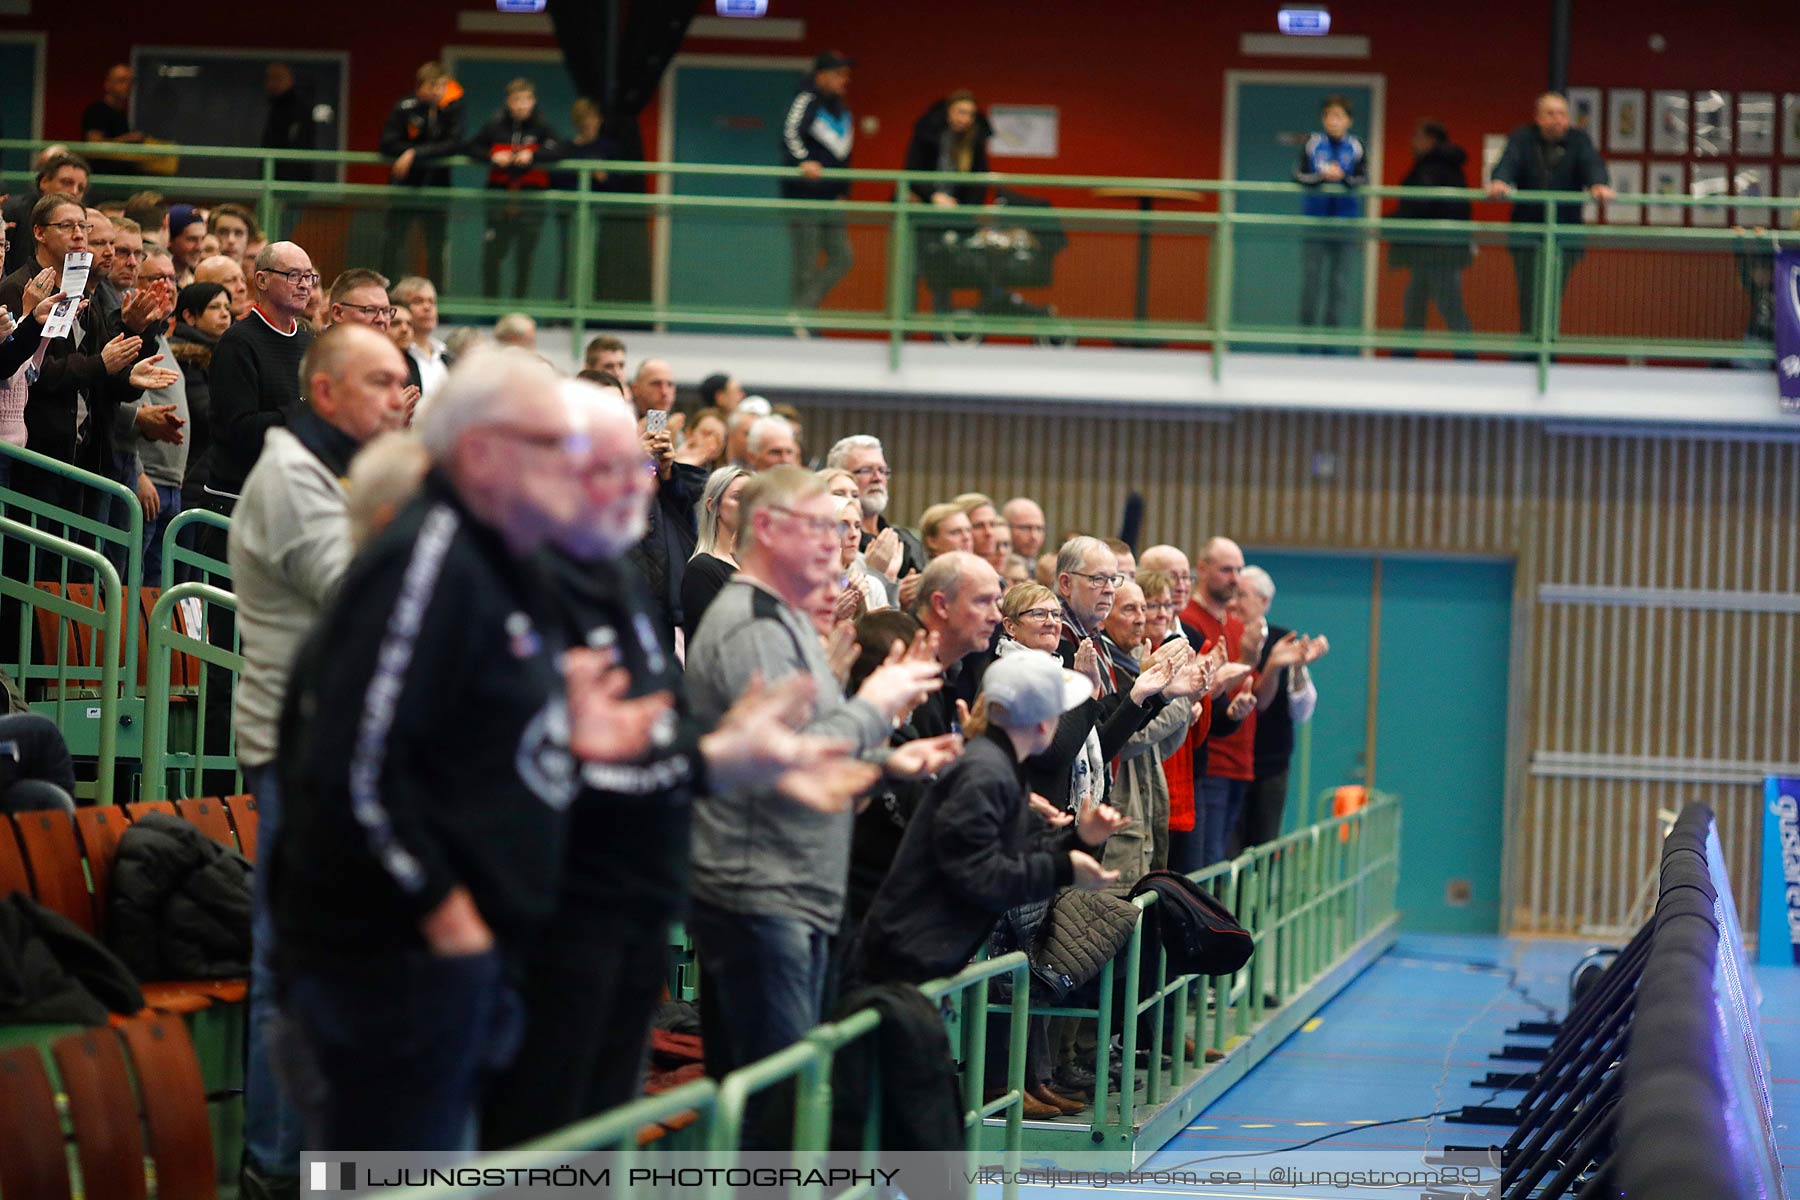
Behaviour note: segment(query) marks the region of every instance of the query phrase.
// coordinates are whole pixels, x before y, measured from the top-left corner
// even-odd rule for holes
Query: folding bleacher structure
[[[62,810],[38,810],[0,818],[0,895],[21,891],[98,937],[103,929],[113,867],[128,824],[152,811],[186,819],[216,840],[255,861],[257,812],[253,796],[236,796],[78,808],[73,820]],[[247,980],[140,981],[148,1009],[168,1013],[191,1013],[219,1004],[242,1003],[247,991]]]
[[[68,1128],[58,1111],[58,1094],[39,1046],[26,1044],[0,1053],[0,1193],[6,1197],[60,1200],[79,1194],[86,1200],[146,1200],[146,1159],[154,1175],[156,1196],[208,1200],[216,1196],[214,1147],[199,1063],[184,1023],[179,1017],[147,1013],[110,1028],[91,1028],[57,1039],[49,1048],[66,1103]],[[67,1143],[73,1138],[80,1191],[73,1189]]]

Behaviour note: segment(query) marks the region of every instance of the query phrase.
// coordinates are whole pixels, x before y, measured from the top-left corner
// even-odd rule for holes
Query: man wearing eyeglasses
[[[166,317],[159,299],[140,289],[126,299],[115,322],[104,321],[91,306],[79,312],[68,335],[41,342],[33,362],[25,368],[31,381],[25,415],[28,448],[108,477],[117,474],[112,458],[112,433],[117,405],[135,400],[144,386],[163,386],[172,372],[146,361],[157,353],[152,324]],[[42,198],[32,211],[31,222],[36,240],[36,261],[0,280],[0,305],[20,314],[26,285],[41,280],[54,291],[60,288],[66,255],[87,250],[91,228],[85,209],[75,197],[53,193]],[[14,486],[56,506],[83,512],[93,492],[76,481],[21,466],[13,473]],[[100,274],[89,271],[89,296],[100,285]]]
[[[274,242],[264,248],[256,258],[254,273],[258,298],[246,319],[236,323],[222,335],[213,355],[209,376],[214,436],[205,491],[208,509],[229,517],[244,481],[261,452],[266,431],[285,423],[300,404],[299,368],[313,335],[302,319],[320,280],[305,250],[293,242]],[[202,552],[224,554],[223,533],[208,527],[202,530]]]
[[[718,1076],[793,1043],[818,1023],[827,1004],[828,951],[843,918],[854,814],[803,807],[766,788],[717,788],[697,799],[693,819],[693,909],[689,924],[707,981],[701,995],[708,1073]],[[780,465],[752,478],[739,498],[738,574],[725,584],[703,617],[687,659],[687,685],[696,716],[704,723],[716,722],[759,677],[769,684],[808,674],[816,687],[813,717],[802,731],[844,739],[858,755],[883,748],[899,717],[941,686],[941,667],[927,656],[893,656],[869,675],[854,697],[844,698],[817,632],[803,610],[809,598],[841,570],[840,501],[814,473]],[[908,744],[891,752],[889,773],[920,776],[937,769]]]
[[[516,1053],[523,1019],[510,961],[556,903],[565,819],[588,764],[641,762],[670,709],[667,697],[612,701],[607,659],[593,649],[565,654],[564,622],[538,552],[551,542],[586,552],[587,470],[593,440],[583,413],[560,396],[553,371],[535,357],[508,347],[466,355],[421,420],[420,438],[433,463],[417,498],[346,569],[290,675],[276,745],[284,826],[274,845],[270,901],[279,943],[278,1003],[323,1086],[293,1097],[306,1111],[308,1145],[402,1146],[420,1150],[473,1150],[483,1084]],[[369,362],[380,366],[381,422],[396,417],[405,365],[366,331],[347,327],[326,334],[344,346],[367,344]]]
[[[190,417],[185,377],[177,370],[175,379],[163,388],[147,391],[133,405],[121,405],[116,447],[124,469],[124,482],[135,490],[143,510],[143,579],[145,586],[161,587],[162,534],[182,507],[182,489],[190,448],[186,432]],[[167,251],[155,250],[144,257],[142,268],[136,273],[136,286],[165,298],[172,309],[176,291],[176,266]],[[174,350],[168,339],[166,320],[157,324],[156,347],[164,362],[175,363]]]
[[[888,562],[896,551],[900,558],[898,577],[903,578],[924,571],[930,557],[919,539],[908,530],[889,524],[883,516],[890,502],[889,488],[893,477],[879,439],[869,435],[854,435],[840,440],[827,452],[827,469],[842,469],[851,474],[859,486],[863,523],[862,549],[872,568],[880,572],[876,564]]]
[[[384,331],[390,326],[394,311],[387,291],[388,279],[377,271],[361,268],[352,268],[343,272],[333,281],[328,294],[327,325],[336,325],[348,322],[360,324]]]

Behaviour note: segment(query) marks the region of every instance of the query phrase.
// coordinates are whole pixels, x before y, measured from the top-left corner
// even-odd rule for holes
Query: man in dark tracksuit
[[[1613,195],[1605,162],[1586,131],[1571,126],[1567,101],[1560,93],[1546,92],[1538,98],[1534,123],[1514,129],[1488,186],[1489,194],[1500,198],[1516,190],[1577,192],[1575,200],[1555,205],[1557,226],[1573,230],[1582,224],[1580,193],[1584,191],[1597,200],[1610,200]],[[1518,293],[1521,334],[1537,333],[1539,288],[1538,269],[1541,239],[1537,233],[1516,234],[1510,247]],[[1564,240],[1560,243],[1560,273],[1553,284],[1551,320],[1583,249]],[[1541,224],[1546,218],[1546,205],[1541,202],[1518,202],[1512,206],[1511,222],[1523,224]]]
[[[651,1023],[666,980],[669,926],[685,908],[691,801],[703,778],[698,729],[679,700],[674,715],[642,763],[586,764],[569,818],[563,882],[553,916],[525,952],[521,989],[529,1019],[518,1059],[497,1081],[486,1102],[482,1141],[492,1149],[514,1145],[635,1099],[641,1087]],[[573,642],[612,649],[631,680],[628,695],[682,694],[680,665],[653,618],[653,601],[635,570],[616,562],[584,563],[553,552],[548,572]]]
[[[853,118],[845,98],[853,60],[828,50],[816,56],[811,69],[811,81],[793,98],[784,121],[782,143],[784,164],[799,167],[800,177],[783,180],[781,188],[784,198],[822,201],[841,200],[849,191],[848,181],[821,179],[821,170],[849,167],[854,138]],[[816,213],[795,216],[791,223],[792,251],[791,305],[797,314],[815,309],[851,268],[852,254],[843,218]]]
[[[280,1004],[293,1027],[289,1056],[319,1080],[295,1096],[308,1118],[308,1144],[353,1149],[470,1149],[482,1089],[517,1050],[523,1016],[509,978],[511,959],[555,906],[563,847],[562,826],[581,779],[572,744],[590,742],[596,716],[619,730],[617,761],[633,761],[651,744],[648,725],[564,677],[562,616],[551,603],[555,590],[533,558],[543,543],[572,537],[584,503],[586,429],[578,411],[560,400],[552,371],[526,351],[481,350],[458,367],[420,431],[435,464],[414,503],[354,563],[299,661],[290,688],[279,745],[285,812],[273,855],[272,896],[278,933]]]
[[[406,187],[448,187],[451,183],[450,168],[438,164],[439,160],[463,153],[462,99],[448,97],[454,81],[440,64],[430,61],[418,68],[415,94],[398,102],[386,119],[378,146],[382,154],[392,158],[391,184]],[[409,235],[414,224],[421,226],[425,255],[425,275],[441,285],[447,281],[447,265],[444,255],[448,223],[448,209],[446,201],[425,201],[413,204],[395,203],[388,212],[383,237],[386,275],[396,280],[419,273],[409,251]]]

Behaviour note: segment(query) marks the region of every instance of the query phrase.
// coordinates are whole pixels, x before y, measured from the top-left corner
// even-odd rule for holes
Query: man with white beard
[[[856,480],[863,517],[862,550],[872,563],[887,561],[891,554],[882,552],[890,548],[876,544],[890,537],[899,541],[901,556],[898,577],[903,578],[923,570],[930,557],[918,539],[908,531],[889,524],[883,517],[889,502],[888,486],[892,477],[880,439],[869,435],[852,435],[835,443],[827,454],[826,468],[845,470]]]
[[[680,661],[659,631],[649,587],[625,556],[645,535],[652,485],[634,413],[622,391],[564,379],[558,391],[577,428],[584,509],[576,528],[543,554],[544,574],[553,584],[566,643],[603,652],[609,691],[625,703],[663,703],[671,706],[653,730],[647,752],[628,761],[585,762],[568,812],[563,870],[553,914],[523,948],[519,988],[528,1015],[519,1054],[486,1092],[480,1139],[488,1149],[510,1146],[637,1098],[652,1020],[667,976],[668,930],[687,905],[692,795],[703,779],[713,788],[763,782],[789,792],[791,781],[774,777],[805,755],[812,801],[847,803],[848,797],[818,793],[838,786],[817,740],[792,737],[764,710],[754,727],[735,709],[710,733],[697,724],[687,708]],[[761,703],[751,695],[740,708]]]

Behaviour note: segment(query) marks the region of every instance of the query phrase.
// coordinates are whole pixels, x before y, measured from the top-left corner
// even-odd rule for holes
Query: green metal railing
[[[1242,970],[1219,979],[1169,975],[1165,951],[1145,944],[1145,916],[1157,902],[1151,894],[1134,900],[1140,914],[1127,945],[1102,974],[1097,1005],[1087,1008],[989,1002],[987,982],[1006,975],[1014,998],[1029,998],[1029,963],[1021,951],[973,964],[952,978],[923,985],[926,998],[951,1004],[950,1024],[963,1072],[967,1164],[1001,1158],[1011,1181],[1025,1155],[1036,1161],[1109,1150],[1142,1163],[1298,1027],[1395,939],[1401,808],[1397,797],[1377,794],[1365,808],[1311,825],[1193,876],[1228,904],[1255,940],[1255,952]],[[476,1164],[499,1167],[545,1166],[541,1154],[610,1150],[635,1153],[639,1131],[681,1113],[692,1116],[680,1139],[663,1139],[657,1147],[705,1152],[709,1166],[730,1167],[744,1144],[744,1112],[753,1097],[792,1082],[795,1099],[791,1144],[794,1166],[819,1166],[830,1148],[832,1064],[838,1052],[877,1031],[879,1017],[865,1009],[727,1077],[633,1103]],[[1023,1122],[1024,1062],[1029,1021],[1058,1016],[1093,1021],[1097,1030],[1096,1091],[1092,1121]],[[984,1102],[989,1015],[1006,1014],[1009,1035],[1006,1091]],[[878,1099],[863,1128],[863,1163],[876,1162],[881,1117]],[[485,1195],[492,1188],[433,1188],[403,1193],[412,1200]],[[1139,1025],[1148,1027],[1148,1062],[1138,1065]],[[1117,1062],[1127,1087],[1110,1087],[1110,1067]],[[1208,1045],[1224,1049],[1221,1061],[1206,1061]],[[871,1193],[861,1185],[841,1194],[847,1200]],[[1175,1049],[1165,1065],[1158,1053],[1167,1042]],[[1002,1194],[1015,1196],[1016,1182],[1007,1182]],[[1121,1045],[1111,1049],[1115,1023]]]
[[[235,596],[221,588],[194,581],[165,588],[153,609],[148,628],[149,679],[145,703],[141,779],[141,800],[160,800],[171,794],[166,782],[169,771],[177,772],[180,781],[172,794],[178,796],[202,795],[201,781],[207,771],[233,772],[237,781],[232,791],[242,791],[242,777],[233,748],[223,754],[207,753],[207,703],[214,673],[203,665],[182,709],[192,717],[182,735],[183,747],[172,753],[169,745],[174,694],[171,684],[173,655],[183,654],[231,673],[234,682],[245,668],[242,653],[209,642],[205,633],[215,613],[236,613]],[[192,614],[183,622],[192,633],[176,628],[176,618],[186,604],[199,609],[197,623]],[[238,645],[234,623],[233,646]]]
[[[1032,1015],[1094,1022],[1096,1091],[1091,1119],[1084,1123],[1065,1121],[1028,1130],[1028,1152],[1072,1154],[1100,1149],[1129,1151],[1137,1162],[1159,1148],[1306,1018],[1395,936],[1401,804],[1396,797],[1378,795],[1363,809],[1305,827],[1193,876],[1229,908],[1254,938],[1255,951],[1241,971],[1222,977],[1171,976],[1163,947],[1145,941],[1146,915],[1157,901],[1150,893],[1135,899],[1139,917],[1118,960],[1101,974],[1095,1006],[1031,1007]],[[1219,1062],[1206,1062],[1208,1049],[1224,1052]],[[1115,1067],[1122,1086],[1111,1085]]]
[[[101,553],[8,517],[0,517],[0,552],[15,543],[28,548],[34,561],[41,553],[58,560],[60,595],[38,587],[35,576],[21,580],[8,571],[0,576],[0,594],[16,605],[19,615],[18,660],[8,668],[17,671],[35,710],[46,712],[72,742],[74,730],[93,727],[96,747],[95,800],[106,804],[112,802],[119,721],[119,689],[122,590],[117,572]],[[54,663],[33,663],[32,631],[39,611],[49,614],[55,621]],[[98,607],[81,604],[68,596],[70,565],[82,567],[93,581]],[[75,648],[69,642],[71,626],[87,627],[86,640],[97,668],[71,668]],[[46,684],[41,695],[33,697],[32,680]],[[77,686],[78,678],[90,686]]]
[[[229,518],[205,509],[187,509],[176,515],[165,528],[161,550],[161,578],[165,588],[177,582],[180,567],[187,567],[199,575],[198,581],[229,589],[231,574],[228,563],[181,544],[181,534],[191,527],[207,527],[229,531]]]
[[[0,458],[6,459],[10,474],[0,486],[0,501],[10,517],[60,538],[97,548],[102,557],[111,561],[128,597],[136,598],[143,577],[143,511],[136,493],[123,484],[31,450],[0,442]],[[138,678],[139,627],[137,604],[127,605],[122,624],[124,643],[123,680],[128,692],[135,692]],[[20,489],[21,467],[61,481],[79,507],[62,507]],[[20,626],[17,657],[6,664],[22,680],[44,677],[67,666],[62,654],[54,664],[31,664],[29,626]],[[13,553],[5,562],[8,575],[17,572],[27,587],[36,587],[43,555]],[[125,514],[123,527],[90,515],[104,505],[117,506]],[[66,567],[72,556],[64,555],[62,586],[67,587]]]
[[[853,170],[829,173],[882,198],[827,202],[704,193],[710,188],[769,190],[795,172],[783,167],[585,161],[556,164],[574,175],[575,188],[525,194],[474,187],[390,188],[379,154],[169,146],[191,173],[171,178],[95,176],[95,185],[117,191],[149,186],[186,200],[248,200],[278,236],[298,234],[327,278],[348,265],[378,265],[395,252],[372,224],[401,209],[438,212],[450,225],[450,276],[438,282],[446,316],[487,319],[523,306],[540,319],[571,323],[578,340],[595,324],[786,333],[792,326],[884,336],[896,363],[908,338],[922,336],[1110,339],[1131,344],[1168,342],[1210,348],[1215,376],[1229,350],[1307,347],[1343,351],[1458,351],[1526,357],[1538,364],[1541,387],[1550,362],[1573,357],[1760,364],[1773,360],[1769,339],[1748,325],[1773,236],[1727,228],[1739,216],[1790,227],[1800,213],[1800,199],[1623,195],[1611,207],[1639,206],[1676,224],[1566,224],[1555,206],[1576,199],[1565,193],[1517,192],[1510,200],[1548,203],[1542,222],[1401,220],[1375,212],[1352,219],[1299,216],[1300,186],[1291,183],[1128,177]],[[919,310],[921,257],[935,239],[989,227],[1065,233],[1070,242],[1051,280],[1018,288],[1035,307],[984,304],[950,314]],[[1305,241],[1346,243],[1356,295],[1370,279],[1376,289],[1372,322],[1358,309],[1338,327],[1305,326],[1256,302],[1256,291]],[[800,312],[766,294],[767,278],[785,270],[787,225],[807,217],[839,219],[849,226],[859,265],[825,310]],[[1466,282],[1477,331],[1467,334],[1404,327],[1396,311],[1401,269],[1382,254],[1401,249],[1474,251]],[[552,244],[538,246],[537,276],[559,275],[556,285],[488,296],[474,279],[482,232],[499,216],[540,226]],[[985,206],[948,209],[913,202],[906,183],[959,183],[1047,190],[1058,207]],[[638,295],[598,287],[595,268],[653,236],[662,249],[664,287],[651,297],[647,258]],[[1358,190],[1373,211],[1395,198],[1472,200],[1497,218],[1505,212],[1482,191],[1372,186]],[[1179,189],[1193,200],[1172,211],[1110,206],[1095,189]],[[1532,251],[1527,284],[1537,300],[1532,328],[1518,330],[1512,252]],[[347,170],[350,183],[276,180],[279,163],[325,164]],[[596,191],[593,170],[646,180],[649,192]],[[207,161],[255,168],[257,179],[192,172]],[[1562,266],[1584,255],[1586,288],[1561,289]],[[36,150],[39,143],[0,139],[0,150]],[[27,172],[0,176],[28,188]]]
[[[793,1084],[792,1162],[801,1169],[823,1166],[829,1152],[833,1108],[832,1069],[837,1053],[877,1032],[881,1020],[875,1009],[863,1009],[840,1021],[820,1026],[801,1041],[731,1073],[717,1083],[702,1079],[661,1095],[649,1097],[510,1150],[478,1160],[483,1167],[543,1166],[546,1152],[565,1156],[608,1149],[622,1156],[614,1161],[615,1179],[629,1170],[642,1130],[680,1116],[687,1122],[678,1136],[657,1140],[657,1148],[705,1152],[709,1166],[728,1168],[736,1162],[744,1141],[746,1111],[753,1098]],[[951,1025],[960,1033],[959,1058],[963,1066],[965,1159],[972,1169],[985,1122],[996,1121],[1001,1129],[998,1148],[1009,1171],[1018,1171],[1023,1145],[1023,1107],[1027,1025],[1024,1020],[1010,1020],[1006,1089],[993,1100],[985,1101],[989,982],[1006,975],[1020,995],[1028,985],[1029,965],[1024,953],[973,963],[954,976],[920,985],[926,999],[952,1005]],[[879,1089],[872,1086],[860,1150],[866,1163],[880,1150],[881,1107]],[[499,1189],[498,1185],[417,1189],[396,1194],[406,1200],[450,1200],[485,1195]],[[880,1193],[868,1185],[855,1185],[837,1194],[833,1200],[855,1200]],[[1016,1196],[1016,1183],[1007,1183],[1003,1195]],[[715,1194],[729,1196],[731,1190],[723,1185]]]

